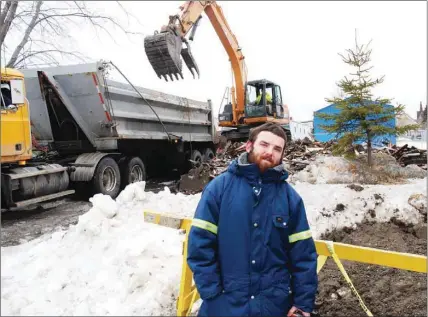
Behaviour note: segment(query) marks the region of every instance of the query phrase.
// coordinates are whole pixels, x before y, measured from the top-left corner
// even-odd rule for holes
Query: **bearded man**
[[[318,285],[317,272],[317,253],[308,222],[303,201],[299,195],[287,182],[288,175],[282,163],[287,137],[281,126],[271,123],[267,123],[251,130],[245,153],[231,163],[226,172],[213,179],[204,189],[194,217],[189,235],[187,262],[193,273],[196,286],[203,302],[198,316],[309,316],[313,309]]]

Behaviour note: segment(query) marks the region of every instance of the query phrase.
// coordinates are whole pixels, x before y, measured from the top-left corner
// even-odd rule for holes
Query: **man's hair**
[[[266,123],[250,130],[249,139],[250,142],[254,143],[257,138],[258,134],[263,131],[271,132],[272,133],[284,139],[285,145],[287,142],[287,136],[283,128],[279,125],[275,123],[269,122]]]

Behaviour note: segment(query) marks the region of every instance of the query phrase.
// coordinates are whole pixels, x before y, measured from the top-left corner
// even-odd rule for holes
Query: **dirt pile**
[[[346,261],[341,261],[345,268],[355,287],[366,305],[374,316],[426,316],[427,280],[426,274]],[[331,240],[337,242],[400,252],[422,255],[426,255],[427,249],[426,223],[414,225],[407,225],[393,220],[387,223],[380,223],[368,222],[358,225],[356,229],[345,228],[341,230],[329,232],[322,237],[323,240]],[[356,297],[351,291],[333,260],[329,258],[319,274],[319,284],[315,316],[366,316]]]

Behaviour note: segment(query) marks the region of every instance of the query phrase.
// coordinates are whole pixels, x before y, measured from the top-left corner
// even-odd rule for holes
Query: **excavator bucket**
[[[180,53],[182,48],[182,41],[180,37],[171,32],[162,32],[164,33],[159,33],[152,36],[147,36],[144,41],[145,51],[149,61],[153,68],[159,78],[163,78],[168,81],[167,75],[173,82],[173,74],[178,81],[178,74],[183,80],[182,67],[182,62],[180,57]]]
[[[167,31],[150,36],[147,36],[144,41],[145,51],[151,65],[159,78],[164,78],[167,82],[169,77],[173,81],[173,74],[178,81],[178,74],[183,80],[182,67],[182,63],[181,56],[195,79],[195,71],[200,76],[198,67],[191,53],[190,46],[186,41],[186,48],[182,48],[183,40],[171,31]]]
[[[195,73],[193,72],[193,68],[195,70],[198,75],[198,78],[200,78],[199,68],[198,67],[195,60],[194,59],[190,49],[190,46],[187,42],[186,44],[187,48],[183,48],[181,52],[181,56],[182,56],[185,63],[191,73],[192,73],[193,77],[194,79],[195,77]]]

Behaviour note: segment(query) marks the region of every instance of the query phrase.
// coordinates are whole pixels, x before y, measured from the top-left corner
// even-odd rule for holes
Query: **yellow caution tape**
[[[351,280],[345,270],[339,258],[335,252],[334,250],[334,246],[332,241],[326,241],[327,247],[333,259],[337,265],[343,276],[351,289],[358,299],[360,305],[367,315],[372,317],[373,316],[369,309],[367,308],[362,299],[355,288]]]

